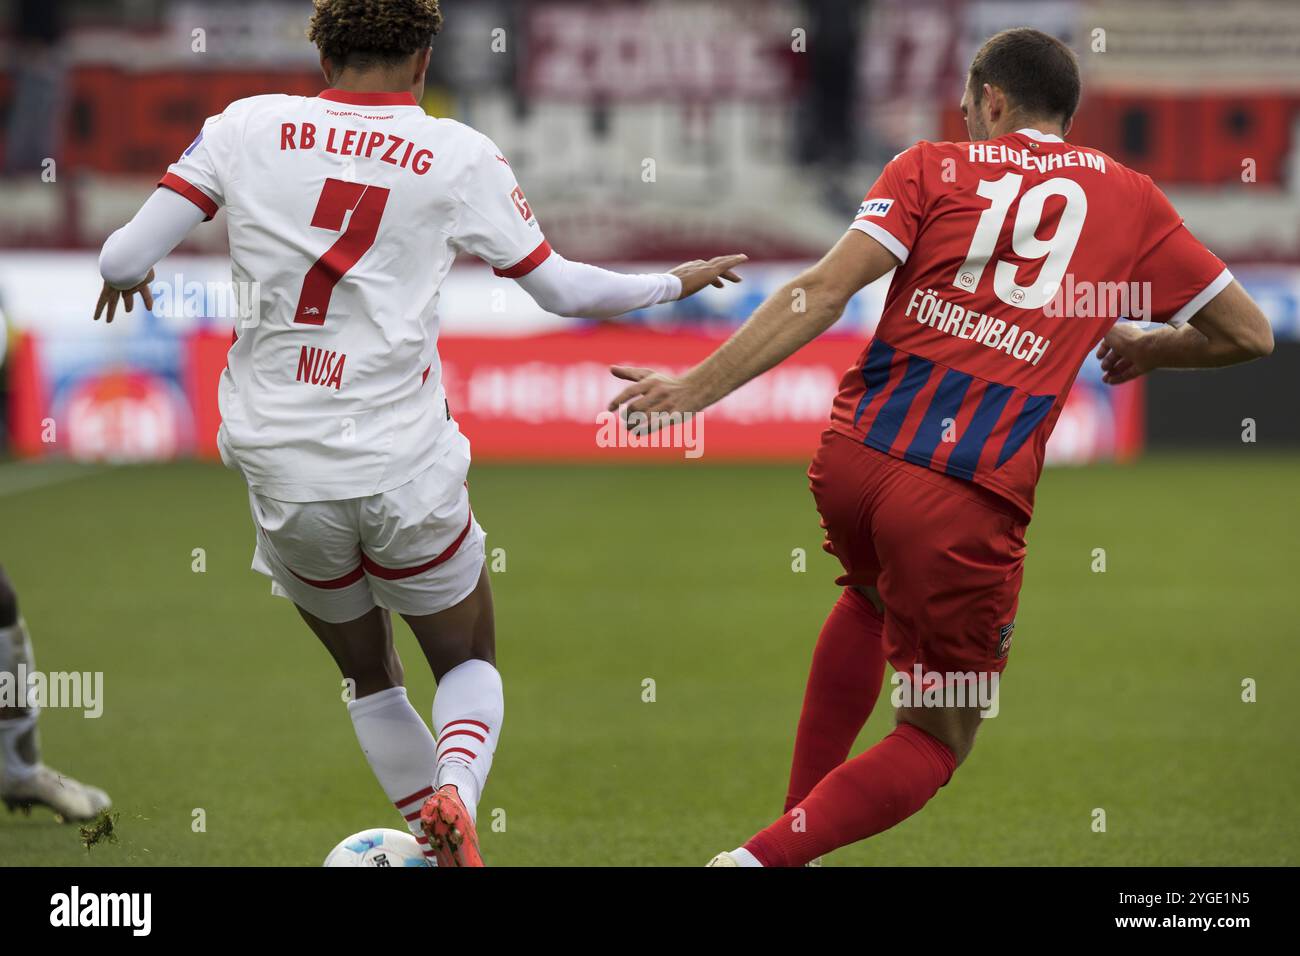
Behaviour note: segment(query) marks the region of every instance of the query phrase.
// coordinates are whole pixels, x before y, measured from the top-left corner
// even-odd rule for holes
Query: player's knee
[[[899,709],[896,714],[898,723],[908,723],[927,733],[945,746],[952,752],[956,766],[960,766],[972,750],[980,724],[980,712],[977,708],[955,707],[908,707]]]
[[[868,602],[877,614],[883,615],[884,611],[883,601],[877,588],[870,586],[858,586],[856,585],[851,588],[854,591]]]

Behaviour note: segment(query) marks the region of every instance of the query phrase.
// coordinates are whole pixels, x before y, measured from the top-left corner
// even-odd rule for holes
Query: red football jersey
[[[1034,130],[1023,130],[984,142],[920,143],[891,160],[867,195],[852,226],[877,240],[899,258],[876,334],[842,382],[832,413],[832,427],[890,455],[977,483],[1006,498],[1029,516],[1047,439],[1084,359],[1119,317],[1182,324],[1232,281],[1223,263],[1192,236],[1173,207],[1149,177],[1131,171],[1104,154]]]

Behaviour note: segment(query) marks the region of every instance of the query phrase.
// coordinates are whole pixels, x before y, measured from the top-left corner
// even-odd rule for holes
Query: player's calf
[[[724,860],[715,859],[714,865],[802,866],[832,850],[883,832],[918,811],[950,780],[959,760],[956,749],[927,727],[940,731],[968,754],[977,725],[972,726],[970,715],[939,707],[920,717],[914,712],[925,708],[910,708],[891,733],[873,747],[832,771],[795,807]]]
[[[787,811],[804,799],[818,782],[845,761],[876,704],[884,680],[883,616],[865,589],[845,587],[822,627],[813,655],[798,726],[785,805]]]
[[[10,781],[35,774],[40,765],[40,752],[37,725],[38,708],[32,706],[0,707],[0,765],[3,769],[3,779]],[[8,625],[0,625],[0,674],[10,675],[8,679],[16,681],[21,673],[31,673],[35,667],[31,641],[25,625],[16,615]]]
[[[408,700],[406,688],[398,686],[352,700],[348,704],[348,710],[360,746],[377,780],[429,858],[433,856],[420,825],[420,809],[433,791],[432,783],[437,761],[436,743],[428,726]]]
[[[454,786],[471,819],[476,818],[478,804],[492,764],[504,714],[503,684],[493,663],[495,648],[494,622],[490,585],[486,569],[481,567],[476,586],[462,601],[434,615],[403,615],[425,653],[438,682],[432,710],[433,724],[437,737],[437,764],[434,787]]]
[[[88,821],[112,804],[108,796],[102,789],[87,785],[47,767],[42,763],[38,727],[39,707],[0,707],[0,799],[10,811],[21,810],[28,813],[33,806],[47,806],[64,821]],[[32,643],[25,624],[18,615],[17,597],[9,580],[0,568],[0,673],[16,675],[22,672],[32,673],[35,669]]]
[[[350,682],[351,695],[347,707],[359,744],[378,782],[430,859],[432,855],[419,823],[419,810],[431,792],[437,758],[436,745],[430,729],[410,703],[403,682],[403,668],[392,641],[391,616],[378,606],[352,621],[330,624],[298,605],[298,611],[330,653],[345,680]]]

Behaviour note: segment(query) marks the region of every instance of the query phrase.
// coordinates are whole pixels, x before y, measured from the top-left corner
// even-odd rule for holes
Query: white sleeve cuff
[[[1190,319],[1230,284],[1234,278],[1226,267],[1216,278],[1199,293],[1190,300],[1168,320],[1170,325],[1179,326],[1186,324]]]
[[[205,219],[205,211],[193,202],[168,188],[155,190],[130,222],[112,234],[105,242],[99,258],[99,267],[102,276],[109,285],[120,290],[132,288],[140,283],[154,266],[189,234],[191,230]]]
[[[862,232],[879,242],[882,246],[899,260],[900,264],[905,263],[909,255],[909,249],[892,234],[878,224],[864,220],[855,220],[849,228]]]

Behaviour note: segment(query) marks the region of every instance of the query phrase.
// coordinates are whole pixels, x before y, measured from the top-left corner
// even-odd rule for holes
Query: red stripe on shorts
[[[389,568],[379,565],[363,553],[361,560],[365,573],[387,580],[398,580],[414,576],[428,571],[453,557],[473,526],[472,510],[467,523],[462,531],[446,550],[427,562],[416,566],[398,569]]]
[[[316,588],[333,590],[344,588],[361,580],[364,573],[362,565],[358,565],[355,569],[337,578],[326,580],[315,580],[305,577],[290,569],[291,573],[301,581]]]

